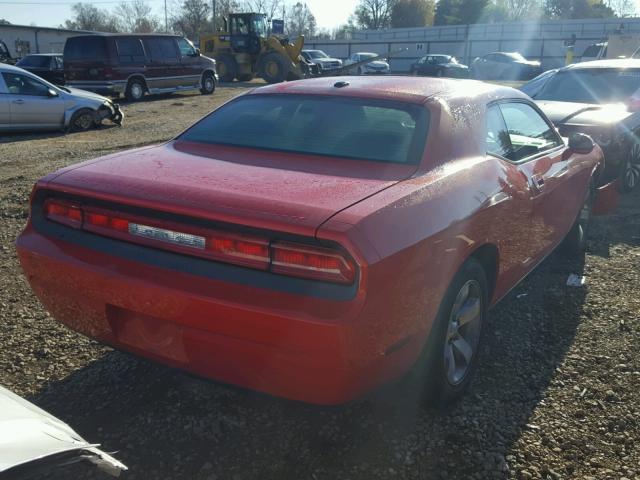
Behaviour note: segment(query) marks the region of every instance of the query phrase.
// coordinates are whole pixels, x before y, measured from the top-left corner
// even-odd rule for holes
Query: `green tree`
[[[555,19],[573,19],[596,18],[609,18],[615,16],[615,12],[609,6],[605,5],[599,0],[546,0],[544,7],[545,13],[548,18]]]
[[[482,17],[485,10],[489,4],[489,0],[440,0],[437,4],[435,12],[434,25],[456,25],[477,23]]]
[[[391,13],[395,0],[359,0],[354,13],[355,20],[357,25],[362,28],[375,30],[376,29],[388,28],[390,25]]]
[[[434,19],[435,5],[433,0],[399,0],[392,6],[390,20],[391,28],[416,27],[422,27],[428,25],[432,25]]]

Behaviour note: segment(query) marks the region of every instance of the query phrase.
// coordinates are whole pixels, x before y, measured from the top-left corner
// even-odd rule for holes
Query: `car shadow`
[[[86,133],[84,132],[67,132],[59,130],[54,131],[30,132],[9,132],[0,134],[0,144],[7,143],[12,143],[45,139],[51,139],[72,136],[79,133]],[[108,130],[114,128],[121,128],[117,125],[112,123],[107,120],[105,120],[103,124],[96,129],[89,130],[89,131],[102,130]]]
[[[637,188],[629,194],[620,195],[618,208],[611,214],[601,217],[594,217],[589,237],[591,253],[604,258],[609,258],[612,253],[612,248],[624,248],[640,246],[640,234],[637,230],[639,221],[634,221],[634,218],[640,218],[640,211],[637,206],[640,205],[640,188]]]
[[[534,409],[539,405],[574,339],[581,318],[587,287],[567,287],[568,274],[583,274],[584,260],[567,260],[557,253],[550,257],[490,313],[476,378],[462,400],[446,411],[422,408],[399,384],[385,388],[366,399],[337,407],[321,407],[280,399],[200,379],[116,351],[108,353],[65,378],[45,385],[31,400],[67,422],[91,442],[99,442],[131,468],[125,478],[208,479],[244,479],[361,478],[473,478],[503,478],[507,476],[509,450],[528,426]],[[103,478],[99,472],[76,466],[73,474],[66,470],[42,478]],[[466,461],[455,461],[462,454]]]

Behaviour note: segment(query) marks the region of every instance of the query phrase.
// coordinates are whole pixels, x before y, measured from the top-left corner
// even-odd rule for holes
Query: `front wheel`
[[[285,59],[279,53],[273,52],[264,56],[260,63],[260,75],[269,84],[279,83],[286,80],[288,71]]]
[[[145,93],[145,85],[143,81],[138,79],[130,80],[126,88],[125,94],[126,100],[133,102],[138,101],[142,99]]]
[[[202,81],[202,87],[199,91],[204,95],[208,95],[214,93],[215,89],[215,78],[211,72],[207,72],[203,74]]]
[[[590,185],[588,194],[576,220],[570,231],[563,241],[562,248],[567,256],[572,257],[579,257],[585,253],[587,246],[587,239],[592,216],[592,210],[594,195],[592,187]]]
[[[619,182],[619,190],[623,193],[628,193],[635,189],[640,183],[640,143],[634,143],[626,160],[622,162],[620,167]]]
[[[69,130],[74,132],[85,131],[89,130],[96,125],[96,118],[95,114],[92,110],[86,109],[81,109],[73,114],[69,124]]]
[[[487,315],[488,289],[486,274],[480,263],[471,257],[463,265],[455,276],[444,297],[423,352],[410,374],[412,384],[417,382],[418,392],[422,398],[441,407],[452,403],[461,396],[469,384],[476,366],[483,325]]]

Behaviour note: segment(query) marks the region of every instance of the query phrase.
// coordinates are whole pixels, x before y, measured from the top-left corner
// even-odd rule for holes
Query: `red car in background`
[[[574,252],[582,252],[594,195],[593,184],[603,154],[588,136],[577,134],[567,144],[529,98],[516,90],[473,81],[398,77],[354,78],[305,80],[263,87],[231,100],[166,144],[117,153],[63,169],[40,180],[33,190],[29,222],[16,243],[22,267],[36,295],[60,322],[101,342],[217,380],[312,403],[335,404],[353,399],[414,369],[427,391],[443,402],[454,400],[470,381],[488,307],[496,303],[561,243]]]

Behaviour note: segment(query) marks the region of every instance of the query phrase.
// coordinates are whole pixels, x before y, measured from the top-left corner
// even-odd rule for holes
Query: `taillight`
[[[206,249],[210,254],[212,258],[227,262],[258,269],[267,270],[270,262],[269,247],[269,241],[265,239],[235,235],[223,232],[214,232],[206,237]]]
[[[271,272],[319,280],[350,284],[354,281],[356,268],[352,260],[339,252],[331,249],[275,241],[272,245],[272,261]]]
[[[44,205],[45,216],[50,220],[70,226],[106,236],[195,256],[275,273],[323,281],[350,284],[356,279],[356,266],[352,259],[338,250],[288,242],[270,242],[267,238],[214,230],[167,222],[159,222],[91,207],[86,207],[76,203],[55,199],[46,199]]]
[[[75,228],[81,228],[83,216],[80,205],[75,203],[54,199],[47,199],[44,203],[44,213],[45,217],[52,221],[66,225]]]

